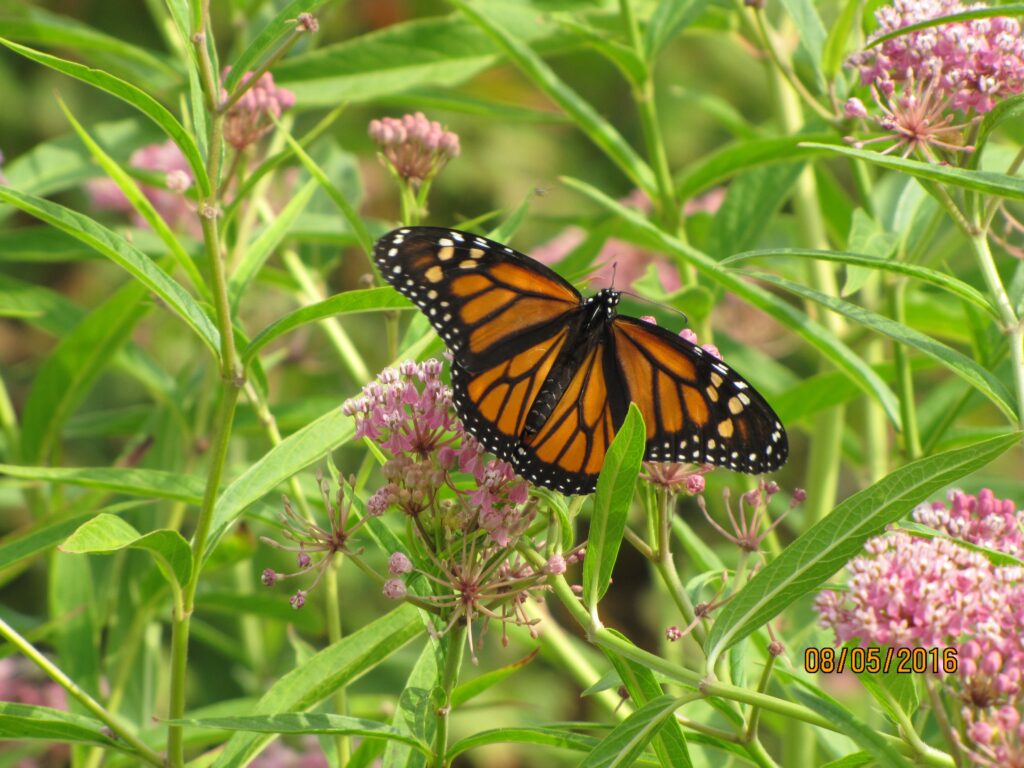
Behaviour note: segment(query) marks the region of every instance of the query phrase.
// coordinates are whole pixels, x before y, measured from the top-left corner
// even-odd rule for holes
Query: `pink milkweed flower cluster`
[[[458,135],[443,128],[439,122],[429,120],[421,111],[398,118],[387,117],[372,120],[369,125],[369,135],[379,148],[384,162],[399,178],[418,185],[430,180],[452,159],[460,155],[460,145]]]
[[[242,150],[255,143],[272,129],[273,123],[272,118],[279,118],[283,112],[295,105],[295,95],[286,88],[276,86],[270,72],[266,72],[250,84],[254,72],[245,72],[236,88],[248,87],[241,97],[227,109],[224,130],[224,136],[226,141],[237,150]],[[222,90],[221,99],[226,102],[230,95]],[[224,68],[223,76],[229,74],[230,68]]]
[[[487,532],[488,537],[501,547],[511,546],[528,524],[528,484],[516,476],[510,464],[498,459],[486,459],[482,447],[464,428],[454,411],[451,389],[441,382],[442,363],[432,359],[421,363],[405,362],[399,368],[383,370],[374,381],[364,387],[361,395],[346,402],[342,407],[344,413],[356,419],[356,436],[371,439],[392,455],[382,469],[387,482],[368,502],[370,509],[382,510],[395,506],[416,518],[429,509],[442,517],[444,523],[465,529],[478,528]],[[457,472],[472,475],[472,489],[455,484],[451,475]],[[448,498],[442,500],[442,488]]]
[[[977,721],[980,712],[1019,703],[1024,675],[1024,567],[1017,565],[996,565],[984,554],[944,537],[921,538],[902,531],[890,531],[865,543],[866,553],[848,562],[848,592],[825,590],[815,599],[821,626],[834,630],[837,641],[898,647],[956,648],[959,673],[949,682],[964,704],[965,721]],[[1019,528],[1024,516],[1011,502],[998,500],[986,489],[974,497],[955,491],[950,497],[951,505],[924,505],[914,512],[915,520],[935,527],[940,534],[964,536],[966,540],[1010,554],[1019,552],[1021,534]],[[999,532],[1006,532],[1006,547]]]
[[[965,113],[986,113],[994,107],[998,100],[1024,91],[1024,43],[1019,22],[1011,17],[996,16],[955,22],[929,27],[898,36],[851,56],[848,63],[859,69],[863,84],[875,84],[883,94],[892,95],[897,84],[915,80],[920,83],[932,83],[937,91],[948,98],[949,108]],[[966,5],[956,0],[895,0],[891,5],[883,6],[875,14],[879,27],[869,41],[916,23],[986,7],[985,3]]]
[[[183,230],[196,237],[201,235],[200,225],[195,213],[195,208],[185,194],[194,181],[188,162],[179,148],[171,139],[164,142],[147,145],[135,151],[129,159],[129,165],[142,170],[165,173],[166,189],[146,184],[140,184],[140,189],[156,210],[172,229]],[[137,213],[116,183],[110,177],[86,181],[86,190],[92,206],[98,210],[108,210],[132,214],[133,222],[136,226],[148,226],[147,222]]]
[[[1024,91],[1024,44],[1019,23],[1011,17],[992,17],[937,25],[900,35],[851,56],[847,63],[860,71],[862,84],[869,85],[880,114],[872,118],[888,135],[867,141],[853,142],[855,146],[896,139],[882,154],[901,149],[904,157],[918,151],[933,163],[940,160],[935,151],[970,152],[974,148],[966,143],[967,130],[977,118],[955,124],[955,111],[969,117],[986,113],[1001,99]],[[982,3],[967,6],[955,0],[897,0],[875,12],[879,25],[871,40],[913,24],[986,6]],[[845,117],[858,119],[870,117],[861,99],[852,98],[845,104]]]

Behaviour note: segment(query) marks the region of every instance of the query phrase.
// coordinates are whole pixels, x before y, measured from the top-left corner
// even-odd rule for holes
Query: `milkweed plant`
[[[1024,180],[1024,50],[1019,7],[937,0],[787,2],[454,0],[438,4],[180,1],[42,6],[17,0],[0,11],[3,87],[0,261],[0,764],[12,766],[720,766],[1024,766]],[[753,477],[711,466],[644,461],[646,426],[634,407],[615,434],[593,495],[563,496],[517,475],[507,456],[490,455],[458,417],[449,374],[452,358],[423,315],[375,273],[372,246],[385,231],[424,223],[472,231],[527,252],[582,288],[616,287],[631,310],[737,368],[776,410],[789,435],[789,463],[769,476]]]

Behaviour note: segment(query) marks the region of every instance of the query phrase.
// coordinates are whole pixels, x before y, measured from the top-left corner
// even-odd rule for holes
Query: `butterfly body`
[[[656,325],[618,313],[619,292],[607,288],[586,299],[548,267],[504,245],[470,233],[435,227],[412,227],[395,230],[377,241],[374,259],[385,278],[423,311],[452,352],[452,383],[456,408],[465,426],[490,451],[513,465],[529,481],[566,493],[592,493],[608,448],[632,401],[641,409],[647,430],[645,460],[711,463],[754,474],[780,467],[789,452],[785,432],[767,402],[741,376],[705,350]]]

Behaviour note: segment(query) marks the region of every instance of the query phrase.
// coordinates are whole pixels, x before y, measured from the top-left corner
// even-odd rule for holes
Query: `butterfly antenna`
[[[648,304],[662,308],[680,316],[683,320],[685,326],[689,325],[688,316],[680,310],[670,305],[650,299],[629,290],[620,290],[621,294],[631,297],[639,302]]]

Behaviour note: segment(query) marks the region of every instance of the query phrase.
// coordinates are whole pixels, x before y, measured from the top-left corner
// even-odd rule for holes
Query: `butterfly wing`
[[[435,227],[409,227],[395,230],[381,238],[375,246],[374,259],[384,278],[422,310],[457,360],[468,371],[485,371],[509,360],[533,344],[552,338],[578,314],[581,298],[573,286],[544,265],[504,245],[470,233]]]
[[[751,474],[758,474],[774,470],[783,465],[788,455],[787,436],[777,416],[761,395],[731,368],[699,347],[660,327],[634,318],[619,316],[610,324],[616,360],[629,399],[636,403],[644,418],[647,431],[646,460],[699,463],[708,463]]]

